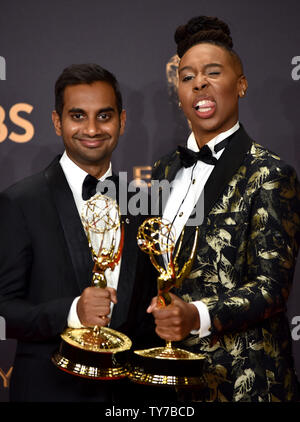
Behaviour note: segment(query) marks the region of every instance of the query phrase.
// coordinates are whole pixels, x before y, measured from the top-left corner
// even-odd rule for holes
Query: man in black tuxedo
[[[0,314],[5,318],[7,326],[7,337],[17,339],[18,343],[11,383],[10,393],[12,401],[110,401],[116,399],[119,390],[124,399],[128,386],[122,389],[122,382],[110,381],[97,381],[74,376],[59,370],[51,361],[51,357],[60,344],[60,335],[67,326],[75,328],[83,326],[107,325],[128,335],[138,347],[140,338],[146,338],[145,331],[151,324],[145,311],[151,297],[155,292],[155,283],[147,282],[144,275],[150,272],[143,266],[149,261],[138,249],[136,243],[137,228],[140,223],[139,217],[126,216],[124,248],[121,263],[108,277],[108,287],[104,289],[91,287],[93,261],[80,217],[81,208],[88,196],[83,187],[87,176],[102,180],[111,175],[116,184],[119,179],[111,171],[111,155],[117,144],[119,136],[124,133],[126,114],[122,107],[122,99],[117,80],[111,73],[97,65],[72,65],[65,69],[57,81],[55,87],[56,103],[52,118],[57,135],[63,138],[65,151],[62,157],[57,157],[45,170],[10,187],[0,195]]]

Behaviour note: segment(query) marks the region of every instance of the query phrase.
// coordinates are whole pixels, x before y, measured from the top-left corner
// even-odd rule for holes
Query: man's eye
[[[110,115],[106,113],[102,113],[98,115],[98,119],[101,120],[108,120],[110,117]]]
[[[220,71],[212,71],[214,72],[209,72],[208,74],[209,76],[213,76],[220,75]]]
[[[72,119],[76,120],[80,120],[84,117],[82,113],[75,113],[71,115]]]

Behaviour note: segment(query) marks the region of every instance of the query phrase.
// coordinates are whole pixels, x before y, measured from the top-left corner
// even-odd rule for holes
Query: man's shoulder
[[[52,168],[59,163],[59,157],[55,157],[55,159],[44,169],[32,175],[26,177],[18,181],[11,185],[1,192],[1,196],[5,196],[13,200],[21,200],[27,198],[32,198],[36,196],[41,194],[41,190],[46,186],[46,181],[45,174],[49,168]]]

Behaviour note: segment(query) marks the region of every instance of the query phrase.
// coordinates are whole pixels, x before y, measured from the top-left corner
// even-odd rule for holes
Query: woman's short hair
[[[242,63],[237,53],[233,49],[233,42],[229,26],[224,22],[216,17],[198,16],[190,19],[185,25],[181,25],[176,29],[174,37],[177,45],[177,53],[180,59],[185,53],[185,52],[193,46],[202,43],[210,43],[224,48],[229,51],[240,66],[242,71]]]

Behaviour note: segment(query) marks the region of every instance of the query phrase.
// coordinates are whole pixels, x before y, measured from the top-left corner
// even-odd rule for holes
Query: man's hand
[[[200,330],[200,320],[198,311],[195,305],[185,302],[181,299],[173,294],[169,293],[173,302],[168,307],[157,307],[157,297],[153,298],[150,305],[147,310],[148,313],[152,313],[154,317],[156,326],[156,332],[159,336],[167,341],[179,341],[183,339],[193,330]]]
[[[110,305],[112,301],[115,305],[117,301],[116,289],[106,287],[105,289],[92,286],[85,289],[79,299],[77,305],[77,314],[80,321],[82,325],[87,326],[104,326],[108,325],[109,321],[108,316],[110,312]]]

